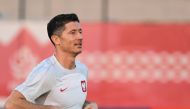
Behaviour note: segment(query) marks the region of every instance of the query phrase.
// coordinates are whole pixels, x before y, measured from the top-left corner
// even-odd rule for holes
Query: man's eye
[[[74,31],[72,31],[71,34],[76,34],[76,32]]]
[[[82,34],[82,31],[79,31],[80,34]]]

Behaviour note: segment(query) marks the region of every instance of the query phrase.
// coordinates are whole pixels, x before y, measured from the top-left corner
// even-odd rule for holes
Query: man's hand
[[[84,109],[98,109],[98,107],[96,103],[95,102],[91,102],[85,106]]]

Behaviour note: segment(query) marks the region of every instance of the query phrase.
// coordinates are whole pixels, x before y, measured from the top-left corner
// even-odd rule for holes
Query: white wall
[[[190,0],[108,0],[109,3],[108,8],[108,13],[109,21],[124,22],[189,22],[190,20]],[[85,21],[89,21],[96,22],[102,21],[102,0],[26,0],[26,19],[29,20],[40,20],[49,19],[59,13],[65,13],[74,12],[78,14],[81,20]],[[18,8],[19,0],[0,0],[0,19],[13,20],[18,20]]]

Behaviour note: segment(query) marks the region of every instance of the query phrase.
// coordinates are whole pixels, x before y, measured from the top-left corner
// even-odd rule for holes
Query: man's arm
[[[4,109],[58,109],[57,107],[48,105],[40,105],[32,103],[26,100],[26,98],[19,92],[15,90],[14,90],[8,98],[4,106]]]

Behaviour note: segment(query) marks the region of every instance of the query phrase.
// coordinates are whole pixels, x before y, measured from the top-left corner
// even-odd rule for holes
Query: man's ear
[[[55,45],[57,45],[61,44],[61,42],[59,36],[55,35],[53,35],[52,34],[51,39]]]

